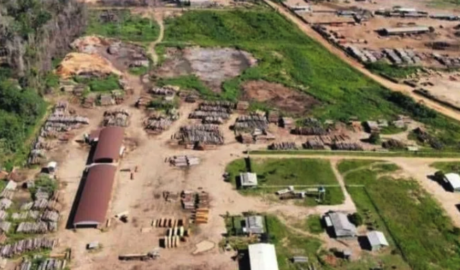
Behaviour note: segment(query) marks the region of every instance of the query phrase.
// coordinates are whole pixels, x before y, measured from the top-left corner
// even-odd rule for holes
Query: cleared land
[[[239,184],[238,177],[240,172],[252,171],[257,174],[259,184],[256,189],[240,190],[241,194],[274,194],[275,191],[286,188],[287,186],[292,185],[300,190],[310,187],[314,187],[324,185],[326,186],[326,196],[324,201],[320,203],[330,205],[341,204],[344,200],[344,196],[340,188],[333,172],[329,161],[310,159],[256,159],[252,158],[249,165],[247,159],[238,159],[229,164],[226,171],[230,174],[230,181],[237,187]],[[302,204],[309,205],[317,205],[316,197],[307,197]]]
[[[412,269],[457,269],[460,262],[458,231],[452,224],[451,220],[446,216],[436,201],[413,180],[390,176],[398,170],[397,166],[385,164],[375,164],[369,166],[369,162],[353,161],[344,161],[338,166],[341,173],[345,175],[345,181],[348,186],[348,190],[360,212],[365,218],[365,223],[384,232],[390,240],[391,245],[395,247]],[[360,184],[364,187],[356,187]]]
[[[301,89],[321,102],[323,106],[318,106],[312,110],[312,114],[321,119],[330,119],[345,120],[354,115],[362,120],[382,118],[393,119],[398,114],[410,115],[416,120],[429,125],[431,129],[436,130],[438,138],[447,145],[453,146],[460,135],[460,125],[415,102],[410,98],[399,93],[391,92],[363,76],[357,71],[343,62],[304,34],[297,28],[278,14],[272,11],[241,11],[189,11],[180,17],[166,21],[165,43],[169,46],[182,46],[188,44],[210,47],[217,46],[237,47],[253,54],[255,58],[259,59],[258,65],[244,71],[242,75],[234,79],[228,80],[223,83],[221,97],[226,99],[235,100],[242,96],[241,88],[244,82],[251,80],[262,80],[279,83],[297,89]]]

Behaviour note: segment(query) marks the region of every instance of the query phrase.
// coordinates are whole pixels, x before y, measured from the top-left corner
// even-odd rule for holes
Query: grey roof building
[[[257,175],[254,173],[247,172],[245,173],[240,173],[240,177],[241,187],[245,188],[246,187],[256,187],[258,183],[257,179]]]
[[[264,220],[263,216],[247,216],[245,220],[245,227],[243,228],[243,232],[250,234],[260,234],[264,233],[265,229],[264,228]]]
[[[327,226],[327,227],[332,228],[336,237],[339,238],[355,237],[357,234],[357,230],[355,225],[350,222],[346,214],[341,212],[331,212],[325,215],[325,222]]]
[[[367,238],[370,244],[371,250],[374,251],[378,250],[383,247],[389,246],[389,244],[383,233],[379,231],[372,231],[367,233]]]

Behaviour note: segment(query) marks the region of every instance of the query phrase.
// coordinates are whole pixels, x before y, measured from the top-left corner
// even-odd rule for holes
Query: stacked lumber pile
[[[48,139],[57,139],[61,141],[69,141],[74,135],[71,131],[73,130],[89,124],[89,119],[86,117],[74,115],[74,111],[69,110],[67,101],[60,101],[55,106],[51,115],[46,119],[45,123],[41,128],[38,136],[33,144],[28,160],[28,165],[35,165],[44,162],[46,158],[45,152],[39,150],[49,150],[55,145]]]
[[[159,134],[166,130],[171,126],[173,122],[172,120],[165,117],[160,117],[156,118],[149,118],[144,121],[144,126],[147,133],[155,135]]]
[[[113,110],[108,110],[104,112],[104,118],[102,122],[102,126],[113,126],[126,127],[129,125],[130,121],[130,114],[127,110],[123,109],[115,109]]]
[[[269,145],[268,149],[273,150],[298,150],[298,148],[294,142],[282,142],[280,143],[274,143],[270,145]]]
[[[26,260],[22,261],[18,268],[18,270],[29,270],[33,269],[42,270],[60,270],[65,268],[66,264],[66,260],[52,259],[51,258],[43,261],[38,265],[38,268],[32,268],[32,265],[33,267],[32,261]]]
[[[151,103],[152,99],[150,96],[141,96],[137,101],[136,103],[136,107],[140,108],[144,107],[144,108],[148,106]]]
[[[42,234],[47,233],[49,230],[48,226],[46,222],[40,222],[21,222],[18,226],[16,232],[19,233],[29,233],[38,234],[36,233]]]
[[[192,191],[186,190],[184,190],[181,195],[181,201],[183,209],[186,210],[191,211],[195,209],[196,203],[196,193]]]
[[[234,107],[234,103],[222,102],[204,102],[199,105],[198,109],[191,113],[190,112],[189,119],[202,119],[204,124],[220,124],[224,123],[224,121],[229,119],[231,114]]]
[[[336,142],[332,145],[332,149],[334,150],[338,150],[355,151],[362,151],[363,149],[363,148],[359,143],[351,142]]]
[[[406,144],[398,140],[394,139],[390,139],[382,143],[382,146],[387,149],[404,149],[408,146]]]
[[[179,140],[180,144],[189,145],[195,145],[196,143],[200,143],[206,145],[224,145],[224,139],[223,135],[219,129],[218,125],[202,124],[204,125],[199,125],[185,126],[181,127],[179,133],[175,135],[175,139]]]
[[[153,87],[150,91],[151,93],[155,95],[168,96],[174,96],[176,93],[176,89],[172,88],[174,87],[166,86],[162,86],[164,87]]]
[[[234,127],[235,130],[252,130],[257,129],[262,130],[262,131],[267,129],[268,123],[268,122],[265,116],[257,114],[249,114],[251,115],[247,115],[239,116],[236,120]]]
[[[218,107],[222,107],[230,109],[234,109],[236,105],[235,103],[227,101],[205,101],[200,104],[203,106],[209,106]]]
[[[328,133],[326,130],[321,127],[295,127],[291,132],[292,134],[299,135],[304,135],[308,136],[315,135],[317,136],[322,135],[327,135]]]
[[[307,142],[302,146],[306,149],[313,149],[320,150],[325,149],[325,144],[320,140],[307,140]]]
[[[50,239],[44,238],[35,238],[33,239],[27,239],[21,240],[15,243],[4,245],[0,247],[0,256],[7,258],[10,258],[27,252],[40,250],[43,249],[51,249],[57,244],[57,240]]]
[[[200,163],[200,159],[197,157],[193,156],[189,156],[183,155],[185,156],[174,156],[170,158],[169,159],[170,164],[177,167],[187,167],[197,165]]]

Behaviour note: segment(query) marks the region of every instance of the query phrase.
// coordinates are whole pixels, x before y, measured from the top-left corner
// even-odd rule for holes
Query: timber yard
[[[402,269],[459,269],[460,256],[460,6],[457,0],[342,0],[320,1],[298,0],[176,0],[70,0],[57,9],[48,7],[54,0],[37,3],[5,4],[6,21],[0,23],[13,37],[0,38],[0,100],[0,125],[11,126],[11,131],[0,133],[0,269],[34,270],[61,269],[200,269],[239,270]],[[55,25],[62,36],[49,53],[27,46],[17,50],[18,38],[31,43],[31,31]],[[20,21],[21,27],[36,25],[16,33],[8,18]],[[19,128],[11,118],[16,116],[29,119]],[[19,96],[35,87],[37,102],[30,96]],[[21,19],[19,10],[30,10],[28,19]],[[50,62],[39,66],[30,64],[43,58]],[[44,89],[33,84],[43,76]]]

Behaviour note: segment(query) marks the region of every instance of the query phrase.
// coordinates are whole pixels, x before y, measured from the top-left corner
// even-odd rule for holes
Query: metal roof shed
[[[255,234],[260,234],[264,233],[264,218],[261,216],[247,216],[245,220],[245,226],[242,230],[246,233]]]
[[[256,187],[258,183],[257,179],[257,175],[254,173],[247,172],[245,173],[240,173],[240,181],[241,185],[243,188],[248,187]]]
[[[331,212],[330,214],[329,212],[325,218],[327,226],[333,228],[335,236],[338,238],[355,237],[357,233],[357,231],[356,226],[349,221],[347,216],[345,213],[337,212]]]
[[[279,270],[278,266],[275,248],[273,244],[261,243],[249,245],[249,250],[250,270]]]
[[[454,173],[449,173],[444,175],[444,181],[448,184],[452,191],[460,191],[460,177],[458,174]]]
[[[367,233],[367,238],[370,244],[371,250],[374,251],[378,250],[383,247],[389,246],[389,244],[383,233],[379,231],[372,231]]]
[[[83,226],[97,227],[105,221],[108,208],[111,197],[112,190],[117,167],[109,164],[98,164],[89,168],[89,170],[84,185],[73,221],[74,227]]]
[[[118,161],[121,154],[122,144],[124,136],[124,131],[122,127],[107,127],[101,130],[99,136],[98,141],[95,152],[93,158],[93,162],[98,163],[110,163]]]

